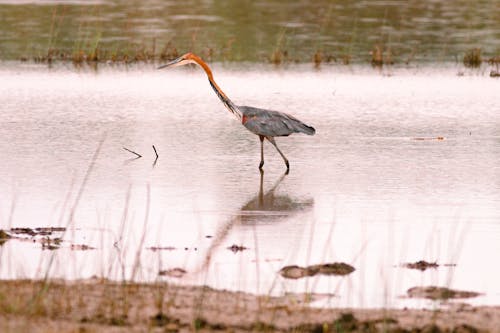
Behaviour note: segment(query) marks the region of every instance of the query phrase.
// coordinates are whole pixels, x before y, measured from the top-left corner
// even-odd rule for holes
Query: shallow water
[[[458,69],[385,69],[381,72],[363,67],[326,67],[316,72],[305,66],[290,70],[277,70],[272,67],[247,68],[214,66],[217,82],[236,103],[287,111],[317,129],[315,137],[296,135],[276,140],[291,162],[290,174],[284,175],[284,163],[271,145],[265,145],[266,164],[262,180],[259,171],[259,140],[231,117],[211,90],[204,74],[198,69],[157,71],[150,67],[72,71],[62,67],[49,69],[32,65],[4,64],[0,69],[0,152],[3,158],[0,167],[0,228],[64,226],[69,227],[58,250],[43,250],[40,242],[11,240],[0,246],[0,278],[38,278],[46,276],[74,279],[98,276],[119,280],[132,278],[141,282],[163,279],[189,284],[206,284],[216,288],[271,294],[312,292],[324,295],[317,304],[360,307],[402,306],[433,307],[430,301],[402,299],[407,289],[419,285],[436,285],[481,292],[485,295],[467,302],[475,304],[500,304],[499,269],[494,256],[500,252],[500,175],[498,161],[500,150],[499,82],[476,70],[457,75]],[[345,277],[316,277],[287,281],[277,274],[283,266],[316,264],[339,261],[353,265],[357,271]],[[422,272],[399,267],[402,263],[423,260],[452,265]],[[179,267],[189,272],[181,279],[158,277],[158,271]],[[249,249],[235,253],[226,248],[236,243]],[[94,250],[71,249],[71,245],[90,245]],[[139,158],[121,148],[125,147],[144,155]],[[160,154],[156,163],[152,144]],[[93,165],[92,157],[102,143]]]
[[[89,54],[96,48],[109,54],[126,53],[132,57],[142,48],[159,53],[169,41],[181,54],[188,51],[212,54],[219,60],[258,61],[268,60],[276,50],[287,51],[289,59],[309,62],[316,51],[337,57],[340,63],[343,57],[351,57],[351,61],[367,63],[371,60],[370,51],[377,45],[391,52],[393,60],[400,62],[421,60],[435,62],[462,60],[465,52],[472,48],[481,48],[485,58],[497,55],[500,51],[500,3],[494,0],[466,1],[393,1],[387,0],[365,1],[296,1],[292,3],[278,0],[246,1],[223,5],[216,1],[191,0],[182,2],[158,0],[137,1],[99,0],[92,1],[68,0],[20,1],[0,0],[0,59],[16,59],[47,55],[50,48],[70,53],[82,50]]]

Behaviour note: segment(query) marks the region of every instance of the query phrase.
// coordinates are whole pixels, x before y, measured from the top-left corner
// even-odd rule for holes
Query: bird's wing
[[[300,132],[311,135],[315,133],[314,128],[310,127],[294,117],[285,113],[245,106],[240,106],[239,108],[242,112],[244,117],[242,121],[244,126],[249,130],[257,135],[272,136],[287,136],[291,134]]]

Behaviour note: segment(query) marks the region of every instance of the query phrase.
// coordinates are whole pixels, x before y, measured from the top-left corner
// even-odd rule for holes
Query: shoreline
[[[475,307],[458,303],[448,309],[428,310],[398,309],[327,309],[315,308],[297,303],[293,298],[259,296],[238,292],[232,292],[197,286],[182,286],[165,283],[144,284],[134,283],[119,283],[106,280],[93,279],[75,281],[53,280],[44,281],[16,280],[0,282],[0,332],[132,332],[223,331],[239,332],[258,331],[299,332],[498,332],[500,325],[500,306],[485,306]]]

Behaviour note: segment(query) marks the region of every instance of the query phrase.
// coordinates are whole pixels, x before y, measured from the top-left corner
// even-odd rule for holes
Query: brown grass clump
[[[323,53],[321,51],[317,51],[313,56],[313,60],[315,67],[319,67],[323,60]]]
[[[463,59],[463,62],[466,67],[477,67],[481,66],[482,60],[481,53],[481,49],[479,48],[474,48],[467,51],[466,52]]]
[[[329,63],[333,62],[336,63],[337,61],[337,57],[331,54],[318,50],[313,54],[312,59],[315,68],[319,68],[322,63]],[[346,65],[347,64],[349,64],[349,61],[345,62],[345,57],[342,58],[342,63]]]
[[[352,56],[348,54],[342,56],[342,62],[344,65],[348,65],[352,62],[351,61]]]
[[[384,65],[390,65],[394,64],[393,58],[392,57],[392,53],[390,48],[386,48],[385,50],[380,46],[379,45],[375,45],[371,52],[372,59],[371,62],[372,66],[380,67]]]
[[[165,44],[158,52],[155,41],[151,47],[141,44],[132,45],[131,49],[117,50],[112,51],[106,50],[101,50],[98,46],[87,48],[77,48],[71,51],[67,51],[51,48],[44,54],[38,55],[31,59],[36,63],[46,63],[51,64],[57,61],[64,62],[70,62],[77,66],[88,64],[95,65],[99,63],[106,63],[110,64],[121,63],[127,64],[134,63],[146,63],[158,61],[166,61],[174,59],[179,56],[177,49],[169,42]],[[30,60],[24,56],[19,59],[24,62]]]
[[[273,52],[270,59],[270,62],[276,65],[279,65],[288,60],[288,51],[284,50],[283,52],[281,49],[278,49]]]
[[[495,56],[490,58],[486,61],[491,65],[499,65],[500,63],[500,56]]]

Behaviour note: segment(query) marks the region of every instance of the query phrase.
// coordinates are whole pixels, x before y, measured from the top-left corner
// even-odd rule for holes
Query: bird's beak
[[[184,59],[181,57],[180,57],[167,63],[158,67],[157,69],[161,69],[169,67],[175,67],[177,64],[177,66],[182,65],[181,61]]]

